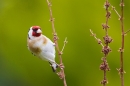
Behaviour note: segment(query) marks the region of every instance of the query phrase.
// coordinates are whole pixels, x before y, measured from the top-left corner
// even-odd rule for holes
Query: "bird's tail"
[[[58,67],[58,65],[54,62],[48,62],[52,65],[51,66],[54,73]]]

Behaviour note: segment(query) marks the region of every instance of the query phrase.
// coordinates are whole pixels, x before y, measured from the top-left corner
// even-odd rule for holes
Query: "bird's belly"
[[[39,57],[44,60],[48,61],[52,61],[50,62],[54,61],[55,57],[55,54],[51,53],[47,51],[43,51],[39,54],[38,58]]]

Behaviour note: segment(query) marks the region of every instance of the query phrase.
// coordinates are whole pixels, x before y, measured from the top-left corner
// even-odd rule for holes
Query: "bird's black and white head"
[[[32,38],[36,37],[40,37],[42,33],[40,26],[32,26],[29,30],[28,35],[29,39]]]

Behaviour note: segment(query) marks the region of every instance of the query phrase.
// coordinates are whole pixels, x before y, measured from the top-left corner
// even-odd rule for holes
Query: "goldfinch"
[[[55,43],[54,43],[48,38],[44,35],[42,35],[42,32],[40,26],[32,26],[29,30],[27,40],[27,44],[28,48],[31,52],[32,54],[40,58],[40,59],[48,61],[50,63],[53,70],[53,72],[55,72],[58,66],[56,62],[55,61]]]

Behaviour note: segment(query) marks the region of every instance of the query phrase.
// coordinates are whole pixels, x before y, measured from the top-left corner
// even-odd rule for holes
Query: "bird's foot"
[[[65,67],[62,62],[60,65],[59,63],[59,67],[62,69],[66,68]]]

